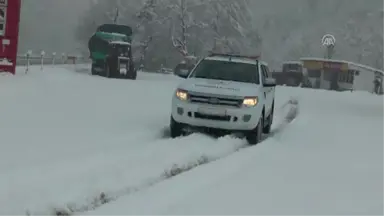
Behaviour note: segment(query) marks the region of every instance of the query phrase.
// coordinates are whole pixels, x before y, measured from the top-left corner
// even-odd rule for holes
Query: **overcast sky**
[[[22,9],[20,25],[20,42],[19,51],[24,52],[29,49],[37,50],[42,48],[48,52],[75,52],[78,46],[74,38],[74,31],[81,16],[88,7],[90,0],[22,0]]]

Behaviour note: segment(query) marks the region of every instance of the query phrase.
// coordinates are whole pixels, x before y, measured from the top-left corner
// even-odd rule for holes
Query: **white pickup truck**
[[[176,90],[172,99],[172,110],[170,124],[170,133],[173,138],[184,135],[186,130],[190,128],[198,128],[218,130],[230,133],[242,133],[246,138],[249,144],[257,144],[261,139],[262,133],[270,133],[271,127],[273,120],[274,109],[275,89],[276,83],[274,79],[270,77],[267,64],[261,61],[256,57],[213,53],[199,61],[197,65],[190,71],[180,71],[178,76],[187,79],[180,84]]]

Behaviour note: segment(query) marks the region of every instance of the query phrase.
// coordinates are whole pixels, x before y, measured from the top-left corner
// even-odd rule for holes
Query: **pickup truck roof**
[[[260,55],[252,56],[253,55],[248,55],[232,54],[222,53],[210,52],[207,58],[204,59],[206,59],[224,61],[232,61],[251,64],[257,64],[257,63],[267,66],[269,65],[266,62],[262,61],[260,61]]]

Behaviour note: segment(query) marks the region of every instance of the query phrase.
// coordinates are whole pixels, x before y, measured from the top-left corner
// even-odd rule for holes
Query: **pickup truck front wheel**
[[[273,123],[274,111],[274,102],[273,102],[271,110],[269,115],[266,121],[266,124],[264,124],[263,133],[268,134],[271,132],[271,127]]]
[[[261,116],[259,120],[259,122],[257,126],[254,130],[247,132],[246,137],[247,142],[251,145],[255,145],[259,143],[261,140],[264,126],[263,125],[263,116]]]
[[[176,122],[172,116],[171,115],[170,126],[170,134],[171,138],[174,138],[179,137],[183,135],[183,125],[180,123]]]

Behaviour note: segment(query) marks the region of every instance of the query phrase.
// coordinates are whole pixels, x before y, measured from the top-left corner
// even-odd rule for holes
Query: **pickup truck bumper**
[[[241,108],[218,106],[203,104],[192,103],[181,101],[176,99],[173,101],[172,112],[172,116],[175,121],[192,127],[199,127],[219,129],[233,131],[242,131],[253,130],[257,125],[259,121],[262,111],[262,107],[256,106],[257,107],[246,108],[248,107]]]

